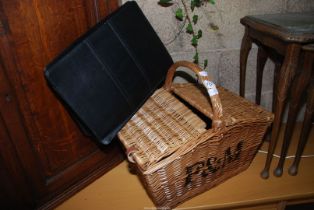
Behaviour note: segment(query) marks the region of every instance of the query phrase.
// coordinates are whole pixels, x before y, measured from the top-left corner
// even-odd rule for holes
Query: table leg
[[[245,85],[246,71],[247,61],[248,55],[251,49],[252,45],[252,40],[249,35],[248,32],[248,28],[246,28],[245,31],[242,41],[241,45],[240,56],[240,96],[244,97],[245,93]]]
[[[293,163],[289,169],[288,171],[290,175],[297,175],[298,172],[298,168],[303,151],[308,139],[309,133],[310,133],[312,120],[314,116],[314,85],[312,85],[308,94],[308,96],[305,114],[300,139],[297,150],[296,155],[296,156]]]
[[[299,56],[300,52],[300,45],[293,43],[287,46],[286,54],[284,60],[282,67],[280,71],[280,75],[278,75],[279,81],[277,90],[277,94],[275,102],[275,115],[272,130],[272,134],[268,150],[265,166],[261,173],[261,177],[265,179],[269,178],[269,170],[273,155],[274,150],[277,143],[277,140],[281,123],[282,115],[283,110],[285,106],[285,101],[288,89],[290,85],[291,81],[295,74]]]
[[[268,55],[266,51],[261,47],[258,48],[257,59],[256,77],[256,104],[260,105],[261,99],[262,82],[263,78],[263,73],[266,62],[268,58]]]
[[[306,54],[304,60],[303,68],[301,73],[298,78],[294,81],[291,90],[291,100],[289,108],[288,119],[285,130],[284,138],[281,150],[281,153],[279,161],[277,167],[274,171],[274,175],[278,177],[282,175],[283,171],[283,168],[288,149],[291,141],[291,138],[295,124],[296,119],[301,103],[304,92],[309,83],[311,78],[312,64],[313,61],[310,58],[309,54]]]
[[[272,112],[276,111],[275,110],[275,102],[277,93],[278,81],[278,75],[280,75],[280,72],[282,64],[278,62],[276,62],[275,65],[274,77],[273,86],[273,91],[272,106]]]

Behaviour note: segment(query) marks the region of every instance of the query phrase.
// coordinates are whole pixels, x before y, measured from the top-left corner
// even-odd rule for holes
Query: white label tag
[[[207,88],[208,92],[209,95],[212,96],[217,95],[218,93],[218,91],[215,84],[212,82],[207,80],[206,79],[203,83],[206,88]]]
[[[208,73],[205,71],[200,71],[199,74],[201,76],[208,76]]]

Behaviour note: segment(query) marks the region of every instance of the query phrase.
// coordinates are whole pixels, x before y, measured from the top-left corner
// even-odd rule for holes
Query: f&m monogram
[[[186,173],[187,175],[185,183],[186,186],[192,183],[193,181],[193,177],[196,176],[200,176],[205,177],[209,175],[211,173],[213,174],[220,170],[221,170],[227,165],[231,163],[236,160],[240,160],[241,153],[243,146],[243,141],[240,141],[232,151],[232,147],[228,147],[224,152],[224,154],[222,158],[212,157],[208,157],[207,161],[200,161],[186,168]]]

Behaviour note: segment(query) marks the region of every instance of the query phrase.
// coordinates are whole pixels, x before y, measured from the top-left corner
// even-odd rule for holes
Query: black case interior
[[[132,1],[126,3],[115,12],[88,32],[46,67],[45,76],[50,86],[75,116],[88,132],[98,140],[104,144],[109,144],[113,138],[124,125],[151,95],[164,80],[168,69],[173,62],[169,54],[156,33],[138,6],[136,2]]]

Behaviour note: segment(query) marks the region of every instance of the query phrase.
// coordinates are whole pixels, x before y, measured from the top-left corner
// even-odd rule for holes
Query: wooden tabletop
[[[306,43],[314,41],[314,12],[310,12],[306,13],[297,13],[277,14],[255,15],[246,16],[239,21],[244,25],[267,34],[277,37],[285,41],[297,42]]]
[[[178,206],[178,209],[217,209],[234,208],[255,209],[253,206],[262,206],[267,209],[271,209],[282,201],[288,201],[288,203],[297,202],[305,202],[314,199],[314,158],[303,158],[301,162],[298,176],[293,177],[287,174],[287,168],[292,164],[292,159],[286,160],[285,171],[283,177],[279,178],[272,176],[267,180],[261,179],[259,174],[264,164],[266,155],[262,153],[258,153],[249,169],[237,176],[232,178],[224,183]],[[128,172],[128,165],[125,160],[123,163],[68,200],[57,208],[57,210],[84,209],[92,209],[97,210],[110,209],[114,210],[155,209],[153,204],[147,195],[137,176],[133,175]],[[314,130],[312,126],[309,144],[305,150],[305,154],[314,154]],[[292,147],[288,154],[294,154],[296,146],[296,141],[300,131],[300,125],[299,125],[293,137]],[[266,151],[267,145],[263,145],[262,149]],[[273,162],[273,166],[276,166],[277,159]],[[276,151],[277,155],[280,152]]]

